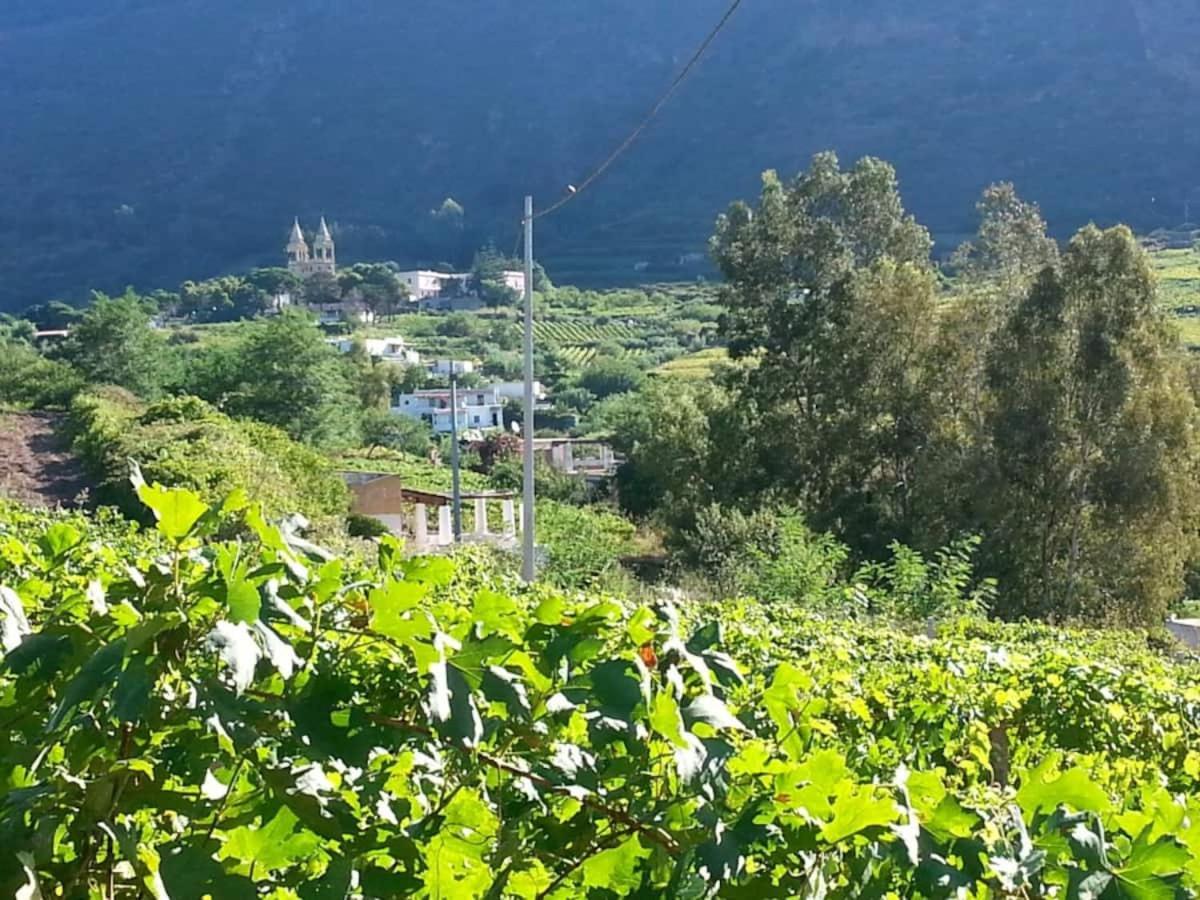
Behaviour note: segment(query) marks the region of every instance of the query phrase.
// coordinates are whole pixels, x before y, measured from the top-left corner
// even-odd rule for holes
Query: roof
[[[569,437],[557,438],[535,438],[533,442],[535,447],[540,446],[550,446],[567,444],[574,445],[607,445],[609,441],[602,438],[573,438]]]
[[[434,506],[449,505],[453,499],[452,493],[415,487],[401,486],[401,493],[405,500]],[[351,486],[360,488],[388,478],[403,482],[401,476],[394,473],[370,473],[353,471],[339,473]],[[493,500],[515,499],[518,494],[514,491],[488,491],[461,491],[460,496],[462,501],[473,501],[478,499]]]
[[[321,216],[318,232],[315,241],[316,245],[333,244],[332,236],[327,225],[325,218]]]
[[[307,245],[297,217],[294,222],[289,239],[289,246],[296,245]]]

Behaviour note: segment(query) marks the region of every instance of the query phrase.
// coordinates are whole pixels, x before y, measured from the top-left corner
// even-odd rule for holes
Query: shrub
[[[375,518],[355,513],[352,513],[346,517],[346,529],[348,534],[353,537],[366,538],[377,538],[389,533],[387,526]]]
[[[634,528],[628,521],[615,514],[592,507],[578,507],[552,502],[542,502],[537,505],[536,522],[538,539],[546,554],[538,576],[549,582],[568,589],[581,589],[598,584],[607,576],[617,574],[620,558],[630,552]]]
[[[0,342],[0,404],[30,408],[65,407],[83,384],[83,380],[70,365],[41,356],[33,347],[21,342]]]
[[[81,393],[71,405],[70,420],[75,449],[99,481],[97,492],[100,501],[116,505],[133,517],[144,513],[128,480],[130,460],[137,461],[146,479],[172,487],[186,487],[198,492],[207,502],[216,503],[238,488],[275,515],[302,512],[311,517],[339,515],[346,511],[347,489],[324,456],[290,439],[282,430],[264,424],[230,419],[196,397],[171,398],[146,407],[128,392],[113,387]]]
[[[830,536],[813,533],[795,510],[760,510],[750,514],[713,504],[698,511],[694,526],[677,537],[677,549],[681,561],[694,567],[713,581],[718,594],[746,595],[770,602],[792,601],[814,606],[826,606],[842,597],[833,589],[844,569],[848,555],[847,549]]]

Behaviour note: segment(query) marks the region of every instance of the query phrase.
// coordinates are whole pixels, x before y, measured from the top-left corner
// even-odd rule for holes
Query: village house
[[[497,382],[490,385],[502,399],[514,401],[523,402],[524,396],[524,383],[520,381],[513,382]],[[535,401],[542,401],[546,399],[548,394],[543,384],[539,381],[533,381],[533,387]]]
[[[453,284],[457,284],[458,293],[468,293],[468,283],[472,277],[470,273],[448,273],[429,270],[410,270],[397,273],[397,277],[408,289],[410,301],[421,301],[440,297]],[[501,273],[504,285],[517,294],[523,294],[525,287],[525,276],[522,270],[507,270]]]
[[[458,390],[457,409],[452,409],[450,389],[428,389],[398,395],[394,398],[391,409],[392,413],[421,419],[430,425],[436,433],[444,434],[451,433],[457,421],[457,430],[464,435],[469,431],[484,431],[497,429],[503,426],[504,399],[490,386]]]
[[[404,337],[395,337],[358,339],[369,356],[380,361],[406,366],[419,366],[421,361],[419,353],[409,348]],[[350,353],[357,340],[353,338],[332,338],[327,340],[342,353]]]
[[[429,373],[435,376],[448,377],[453,374],[458,376],[475,373],[476,369],[475,361],[465,360],[439,359],[429,364]]]

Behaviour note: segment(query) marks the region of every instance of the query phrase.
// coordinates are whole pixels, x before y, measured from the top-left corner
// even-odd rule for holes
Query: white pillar
[[[514,502],[511,498],[502,500],[502,509],[503,531],[504,535],[511,536],[516,534],[516,527]]]
[[[450,506],[445,505],[438,507],[439,529],[438,541],[439,545],[449,545],[453,543],[453,533],[452,512]]]
[[[477,535],[484,536],[488,534],[486,499],[478,496],[475,500],[475,531]]]
[[[414,521],[414,527],[413,531],[415,548],[422,549],[428,545],[428,529],[427,508],[425,504],[415,504]]]

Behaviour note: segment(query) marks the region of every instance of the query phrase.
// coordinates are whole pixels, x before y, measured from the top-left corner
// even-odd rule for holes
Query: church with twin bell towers
[[[310,250],[297,218],[294,223],[286,249],[288,270],[306,278],[319,273],[332,275],[336,273],[335,243],[323,216]]]

